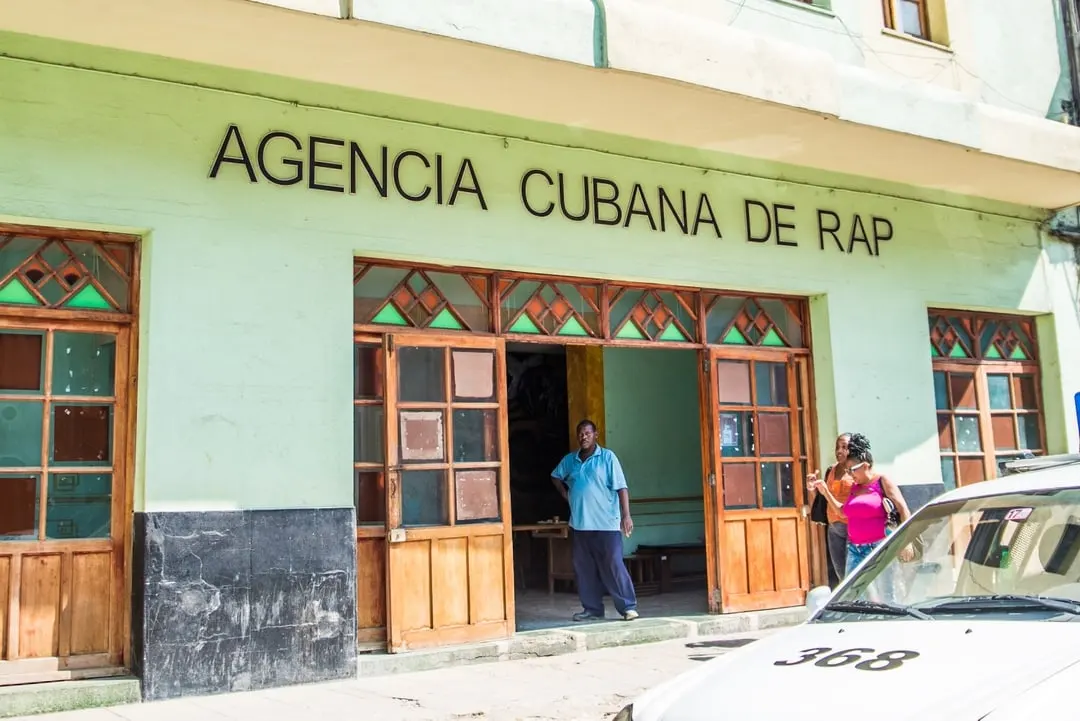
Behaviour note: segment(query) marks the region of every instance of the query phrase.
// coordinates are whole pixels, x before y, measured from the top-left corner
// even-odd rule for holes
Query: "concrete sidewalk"
[[[400,654],[371,653],[358,656],[358,679],[324,684],[140,704],[138,679],[106,679],[0,688],[0,718],[22,718],[34,713],[36,719],[80,719],[84,721],[166,719],[204,715],[211,719],[263,717],[270,713],[280,697],[295,715],[297,707],[334,714],[327,706],[351,697],[350,712],[381,713],[396,709],[398,719],[433,719],[441,716],[411,714],[413,693],[442,678],[455,678],[464,684],[478,678],[476,689],[458,700],[467,707],[482,696],[484,702],[497,703],[506,689],[489,688],[494,680],[534,661],[548,669],[602,668],[613,651],[616,657],[639,664],[652,657],[653,649],[665,648],[668,656],[701,640],[712,642],[723,639],[736,639],[801,622],[806,617],[803,607],[750,613],[643,619],[629,623],[614,621],[519,633],[508,640]],[[638,679],[636,666],[626,688],[641,690],[634,683],[652,684],[648,674]],[[400,694],[380,695],[383,689],[400,689]],[[267,713],[254,710],[264,703]],[[576,684],[570,677],[559,684]],[[614,688],[624,681],[613,679]],[[490,690],[491,698],[482,695]]]
[[[609,717],[639,693],[703,661],[749,643],[772,631],[759,631],[755,633],[685,639],[489,665],[475,665],[415,673],[270,690],[84,710],[19,718],[36,721],[285,721],[316,719],[362,718],[383,721],[433,721],[473,719],[492,721],[555,719],[562,721],[599,721]]]

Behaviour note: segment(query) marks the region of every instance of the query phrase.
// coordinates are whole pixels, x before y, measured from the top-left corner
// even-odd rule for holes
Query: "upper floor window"
[[[933,40],[930,30],[930,13],[928,5],[931,0],[883,0],[883,6],[885,25],[893,30],[925,40]]]

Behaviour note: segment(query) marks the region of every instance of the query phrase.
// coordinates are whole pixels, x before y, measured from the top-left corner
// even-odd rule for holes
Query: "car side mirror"
[[[832,594],[832,590],[827,586],[819,586],[810,590],[807,595],[805,604],[807,612],[807,619],[811,618],[827,604]]]

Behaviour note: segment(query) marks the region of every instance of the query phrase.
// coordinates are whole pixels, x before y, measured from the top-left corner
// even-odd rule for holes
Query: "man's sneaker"
[[[572,620],[576,622],[596,621],[603,620],[603,616],[598,616],[589,612],[583,611],[573,615]]]
[[[623,619],[626,621],[632,621],[639,618],[639,613],[635,610],[630,610],[626,611],[623,615]]]

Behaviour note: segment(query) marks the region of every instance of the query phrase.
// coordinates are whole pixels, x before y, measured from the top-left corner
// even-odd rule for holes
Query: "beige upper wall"
[[[598,19],[591,0],[506,0],[496,3],[397,2],[354,0],[352,14],[375,22],[336,19],[333,0],[274,0],[288,9],[248,0],[57,0],[51,3],[9,3],[0,7],[0,30],[76,42],[405,97],[539,121],[1036,208],[1060,208],[1080,202],[1080,131],[1034,113],[1050,87],[1048,49],[1056,48],[1050,0],[1030,0],[1037,12],[1003,15],[1021,44],[1010,51],[1022,59],[1031,83],[1009,67],[1015,81],[971,82],[978,47],[1001,52],[988,36],[949,18],[955,53],[881,34],[878,3],[867,0],[833,0],[834,14],[825,14],[781,0],[747,0],[745,4],[728,2],[606,0],[607,53],[611,69],[592,68]],[[1023,90],[1025,112],[986,101],[991,86],[1006,96]]]

